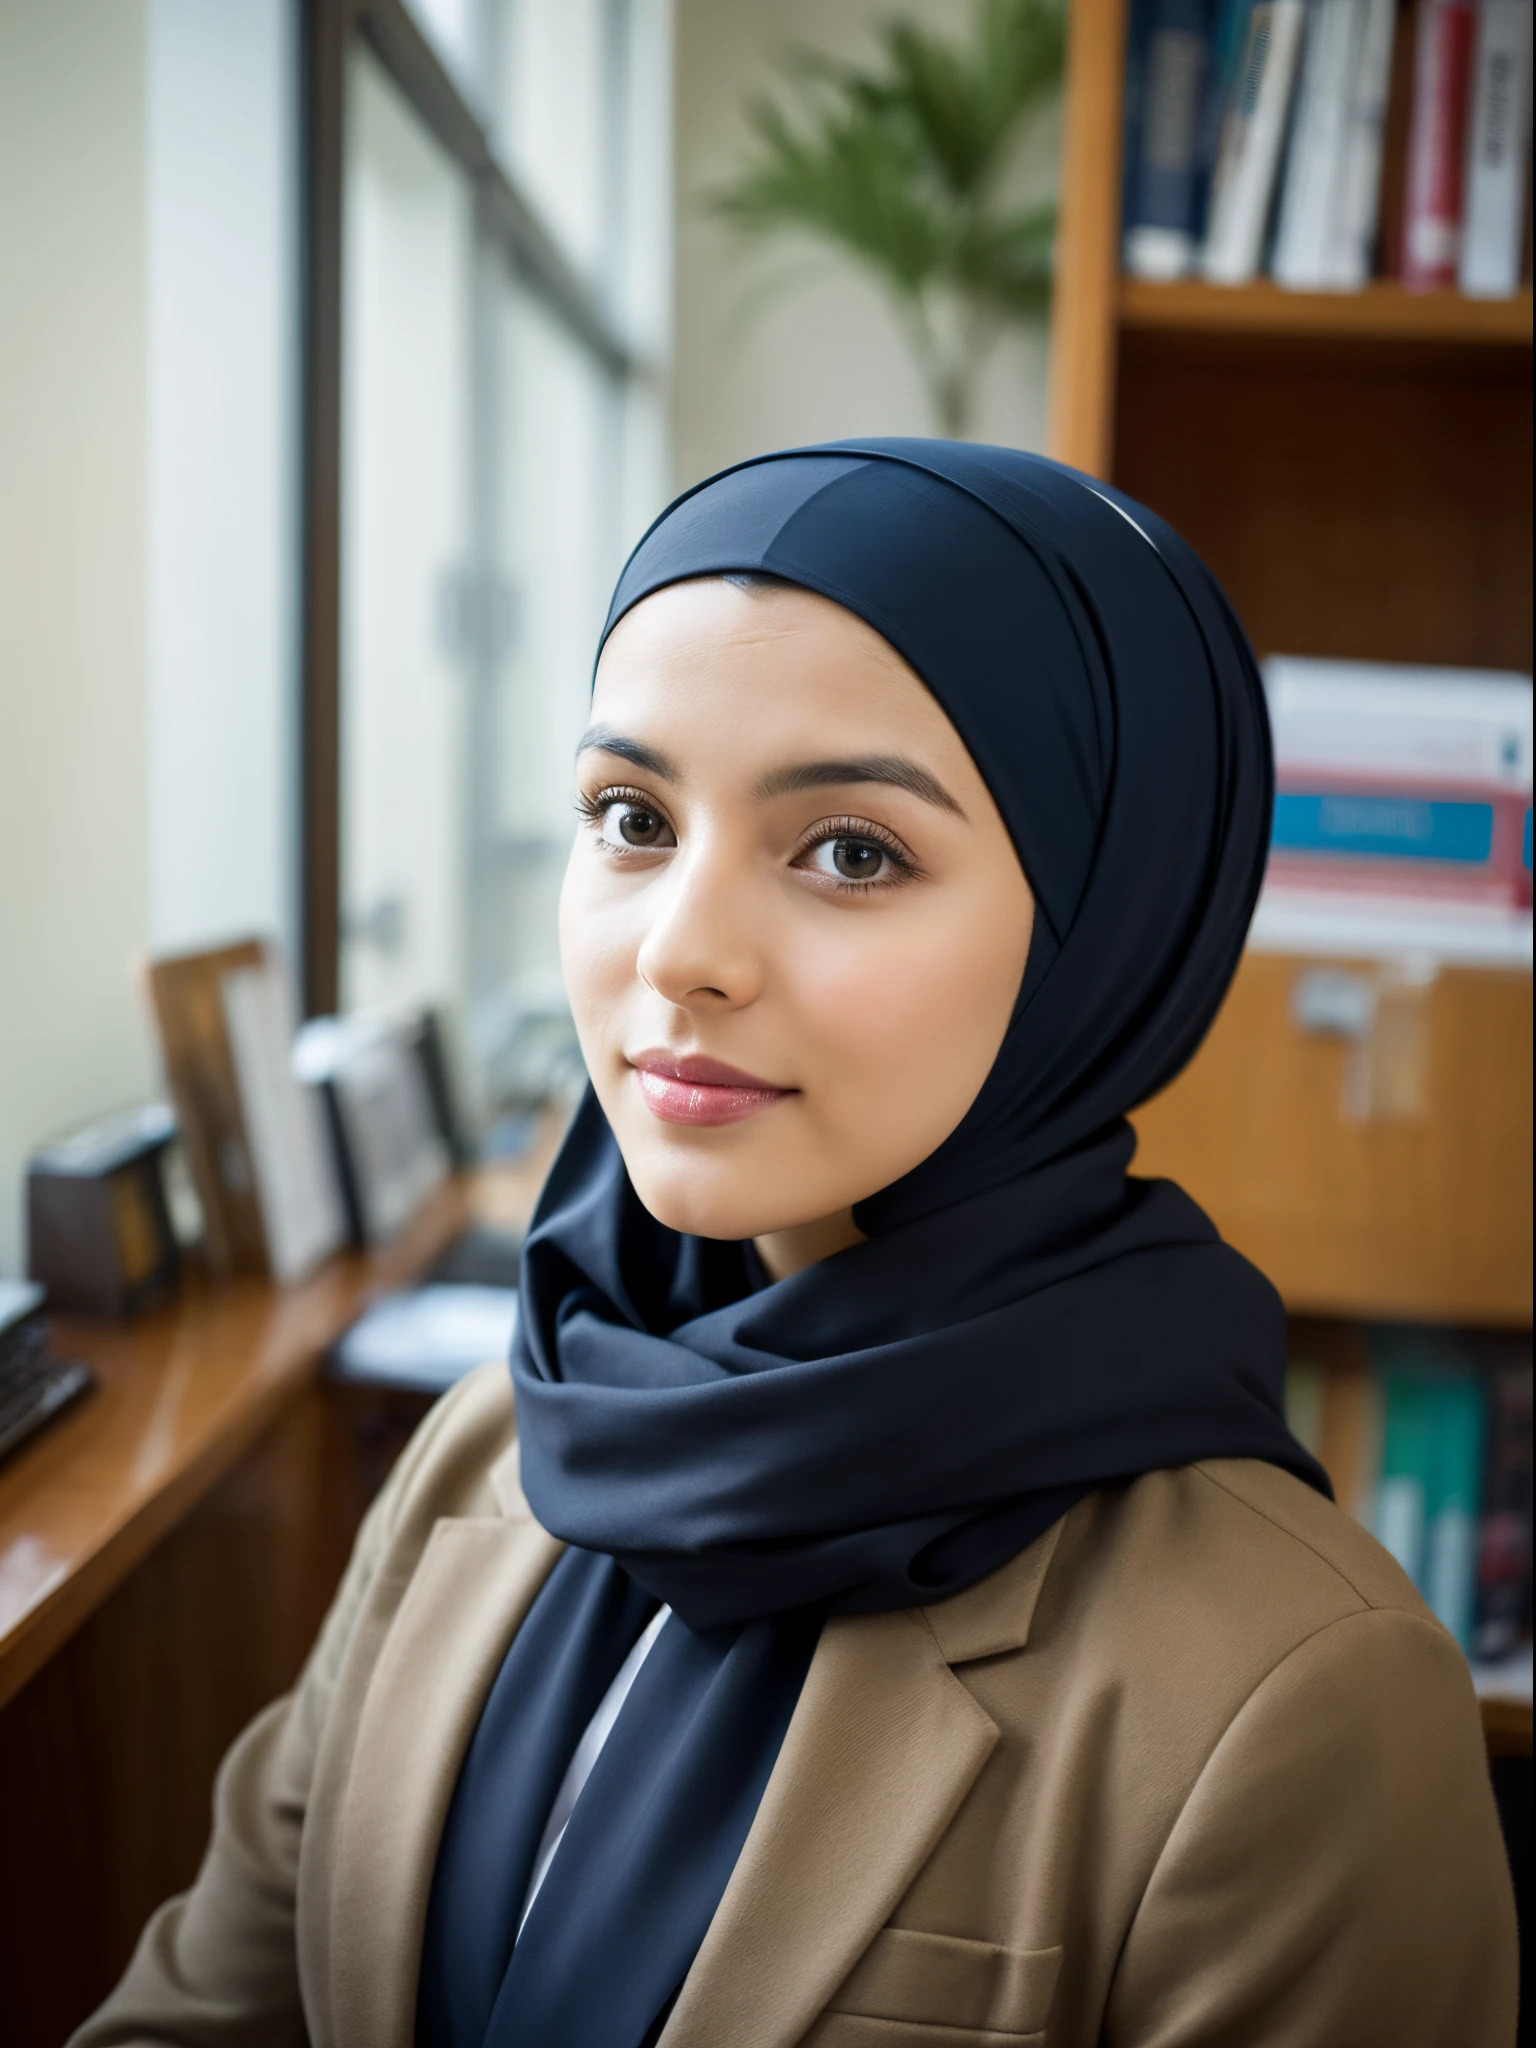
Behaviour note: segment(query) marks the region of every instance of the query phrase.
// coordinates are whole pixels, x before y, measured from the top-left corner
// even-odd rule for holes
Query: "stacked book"
[[[1218,284],[1242,284],[1265,272],[1291,290],[1358,290],[1377,273],[1398,276],[1412,289],[1455,287],[1474,297],[1511,297],[1529,275],[1532,0],[1133,0],[1127,76],[1123,262],[1131,276],[1168,281],[1196,273]]]
[[[1532,1386],[1530,1339],[1399,1326],[1316,1328],[1293,1333],[1286,1397],[1290,1426],[1330,1473],[1340,1505],[1366,1524],[1403,1567],[1446,1628],[1481,1663],[1508,1665],[1531,1640]]]
[[[1414,954],[1490,964],[1528,964],[1532,954],[1532,691],[1529,677],[1429,667],[1273,657],[1263,667],[1274,744],[1277,785],[1270,862],[1250,941],[1261,948],[1400,956]]]

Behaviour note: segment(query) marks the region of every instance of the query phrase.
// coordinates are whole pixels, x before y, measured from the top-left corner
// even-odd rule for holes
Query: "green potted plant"
[[[970,32],[963,40],[946,39],[910,21],[892,20],[879,31],[877,61],[861,67],[801,49],[786,59],[786,91],[758,96],[746,110],[754,142],[733,178],[706,195],[707,208],[753,242],[794,233],[809,236],[849,258],[883,290],[912,349],[941,432],[962,437],[972,417],[978,373],[1007,324],[1041,319],[1049,299],[1055,201],[1018,201],[1008,183],[1026,137],[1057,97],[1063,62],[1064,0],[977,0]]]

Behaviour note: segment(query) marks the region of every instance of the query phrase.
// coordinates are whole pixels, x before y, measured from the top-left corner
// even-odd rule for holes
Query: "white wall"
[[[292,0],[0,0],[0,693],[0,1274],[22,1270],[22,1162],[43,1137],[158,1090],[157,1063],[131,969],[147,948],[196,944],[242,927],[285,930],[291,921],[295,342]]]
[[[147,103],[149,654],[149,939],[155,950],[183,950],[249,931],[277,934],[293,945],[297,924],[297,667],[299,528],[298,58],[292,0],[149,0]]]
[[[0,274],[7,282],[0,331],[0,1274],[20,1271],[21,1162],[32,1144],[61,1126],[143,1095],[153,1084],[153,1064],[128,970],[147,933],[145,758],[145,16],[136,0],[5,0],[0,6]]]
[[[743,316],[763,262],[743,255],[737,238],[700,214],[696,196],[731,171],[749,134],[740,114],[744,101],[774,79],[773,58],[791,44],[809,45],[845,57],[868,55],[873,27],[897,14],[954,34],[973,19],[972,0],[676,0],[677,311],[674,380],[674,450],[677,487],[762,449],[867,434],[917,434],[937,432],[899,333],[874,288],[807,248],[790,261],[816,280],[768,298],[754,318]],[[973,433],[979,439],[1038,449],[1044,440],[1046,347],[1044,330],[1003,342],[986,375]],[[1041,136],[1045,161],[1055,156],[1053,133]],[[781,253],[773,267],[790,268]]]

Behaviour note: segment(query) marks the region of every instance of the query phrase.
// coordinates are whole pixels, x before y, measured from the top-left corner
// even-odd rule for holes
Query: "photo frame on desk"
[[[344,1241],[345,1218],[319,1102],[292,1074],[293,1003],[284,964],[277,948],[259,937],[226,946],[148,962],[146,979],[185,1152],[204,1215],[204,1255],[213,1273],[262,1272],[280,1281],[298,1278]]]
[[[295,1051],[296,1071],[317,1090],[324,1101],[350,1233],[356,1243],[374,1248],[392,1238],[450,1172],[455,1161],[421,1054],[421,1014],[362,1013],[354,1016],[310,1020],[300,1032]]]

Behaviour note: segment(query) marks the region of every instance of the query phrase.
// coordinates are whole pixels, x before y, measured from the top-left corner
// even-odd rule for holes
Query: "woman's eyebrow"
[[[877,755],[800,763],[773,770],[756,783],[753,794],[760,800],[782,795],[841,784],[882,784],[899,788],[925,801],[963,818],[965,814],[960,804],[931,773],[906,757]]]
[[[665,781],[676,783],[681,779],[677,765],[663,753],[627,737],[611,727],[595,723],[584,734],[578,745],[577,758],[589,751],[598,750],[612,754]]]

